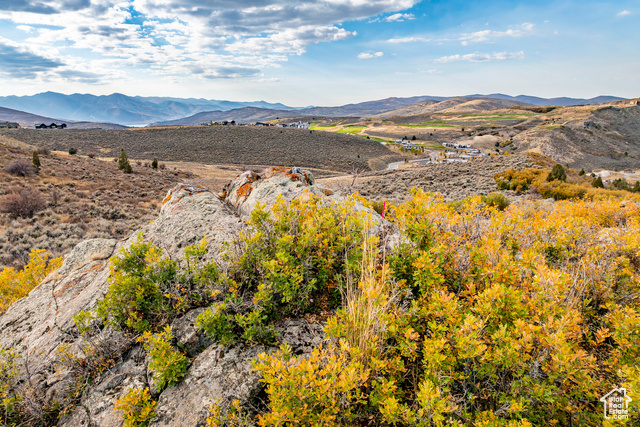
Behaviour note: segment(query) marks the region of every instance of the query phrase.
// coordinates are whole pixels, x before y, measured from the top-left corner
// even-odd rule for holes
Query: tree
[[[158,169],[158,159],[154,157],[151,165],[153,169]]]
[[[555,181],[556,180],[566,182],[567,176],[564,168],[561,164],[557,164],[555,165],[554,165],[551,171],[547,177],[547,182]]]
[[[132,168],[129,162],[128,157],[124,149],[122,147],[121,152],[121,153],[118,159],[119,169],[124,171],[122,172],[126,173],[132,173]]]
[[[417,140],[416,139],[416,137],[414,134],[411,139],[413,141]]]
[[[33,166],[36,170],[39,170],[41,166],[40,159],[39,161],[39,156],[37,151],[33,151],[33,156],[32,160]]]
[[[592,186],[596,188],[604,188],[604,185],[601,177],[598,177],[592,182]]]
[[[585,175],[586,172],[585,172],[583,168],[582,168],[579,173],[579,176],[581,176]]]

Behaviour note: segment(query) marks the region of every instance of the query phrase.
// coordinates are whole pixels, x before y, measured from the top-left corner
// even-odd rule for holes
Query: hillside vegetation
[[[279,352],[262,352],[252,364],[263,380],[263,393],[248,401],[218,401],[210,409],[207,425],[428,426],[474,426],[603,425],[602,406],[598,399],[615,387],[625,387],[632,396],[640,389],[640,333],[640,205],[613,198],[599,201],[560,201],[550,205],[531,201],[499,211],[475,196],[453,205],[418,189],[406,203],[391,206],[386,217],[398,228],[380,227],[380,219],[358,195],[342,201],[323,202],[319,196],[309,196],[286,203],[280,200],[270,210],[258,205],[244,231],[227,247],[221,261],[207,257],[207,241],[185,248],[183,263],[163,256],[163,250],[139,236],[138,241],[113,257],[108,292],[96,309],[75,316],[79,332],[88,341],[85,356],[75,356],[62,348],[60,368],[76,379],[69,398],[39,411],[17,391],[11,374],[19,361],[10,349],[1,354],[0,392],[6,404],[0,416],[9,425],[25,419],[28,425],[55,424],[59,411],[67,412],[96,375],[116,362],[96,338],[112,327],[129,340],[143,342],[148,355],[154,388],[134,387],[115,406],[128,425],[147,425],[157,416],[159,392],[182,383],[191,357],[174,344],[171,321],[194,307],[205,307],[194,323],[210,339],[229,349],[281,343]],[[325,342],[310,353],[299,357],[278,337],[277,326],[286,318],[304,318],[324,323]],[[638,411],[636,400],[629,410]]]
[[[191,175],[176,171],[156,170],[133,163],[134,173],[126,175],[119,171],[117,163],[79,156],[53,154],[41,149],[39,154],[40,170],[36,171],[32,166],[33,148],[14,143],[0,141],[0,210],[7,212],[0,212],[0,269],[9,266],[19,269],[26,264],[33,249],[43,249],[55,257],[66,254],[80,241],[90,238],[120,238],[155,218],[157,205],[166,194],[167,189]],[[13,174],[6,170],[17,163],[25,164],[25,176]],[[8,205],[7,197],[17,198],[18,206]],[[25,212],[20,207],[37,208]]]
[[[264,128],[233,126],[209,126],[203,127],[129,129],[125,130],[83,130],[43,131],[20,129],[3,132],[10,137],[36,146],[43,145],[53,150],[67,151],[71,147],[76,147],[81,155],[92,151],[103,157],[117,157],[123,147],[131,158],[150,160],[156,157],[161,160],[184,161],[212,164],[260,165],[283,166],[291,165],[345,172],[350,172],[355,168],[366,170],[384,167],[386,162],[398,158],[390,150],[378,143],[353,136],[297,129]]]

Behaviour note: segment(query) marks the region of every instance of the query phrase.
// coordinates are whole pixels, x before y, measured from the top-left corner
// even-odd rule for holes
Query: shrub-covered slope
[[[512,204],[502,211],[488,206],[479,196],[452,205],[419,190],[408,201],[386,210],[384,220],[359,195],[345,198],[315,184],[306,172],[284,169],[244,175],[228,188],[223,202],[202,188],[181,185],[168,194],[158,219],[127,241],[85,241],[26,298],[16,302],[0,319],[0,391],[4,400],[3,422],[30,425],[186,425],[466,426],[603,425],[601,397],[615,387],[625,387],[632,397],[640,387],[637,360],[640,350],[639,264],[640,248],[640,205],[619,199]],[[632,417],[639,411],[635,400],[629,410]]]

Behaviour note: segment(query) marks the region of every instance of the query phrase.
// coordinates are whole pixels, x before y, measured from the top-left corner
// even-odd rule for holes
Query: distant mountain
[[[292,110],[257,108],[251,107],[235,109],[224,111],[212,111],[204,112],[180,119],[169,121],[156,122],[152,125],[160,126],[183,125],[183,126],[194,125],[210,122],[218,122],[234,120],[239,123],[250,123],[289,117],[355,117],[372,116],[382,112],[396,109],[419,102],[439,102],[449,99],[445,97],[417,96],[418,97],[400,98],[393,97],[380,100],[351,104],[335,107],[311,107]]]
[[[74,121],[109,122],[125,125],[145,125],[156,121],[178,119],[204,111],[219,110],[226,110],[248,106],[275,109],[291,110],[294,108],[279,104],[273,104],[262,101],[252,102],[238,102],[197,99],[185,99],[165,97],[132,97],[117,93],[103,96],[98,96],[87,94],[78,94],[66,95],[54,92],[47,92],[29,96],[14,96],[0,97],[0,106],[8,108],[32,112],[33,114],[45,116],[58,115]]]
[[[420,102],[389,111],[376,115],[376,117],[383,117],[423,115],[434,113],[469,113],[506,108],[517,106],[523,106],[532,105],[526,103],[508,99],[490,98],[462,97],[455,97],[439,102],[428,101],[424,102]]]
[[[94,129],[98,128],[103,129],[121,129],[126,128],[126,126],[109,123],[85,122],[77,122],[61,119],[57,119],[38,115],[16,110],[0,107],[0,121],[18,122],[22,128],[34,127],[34,125],[43,123],[48,125],[52,123],[62,124],[63,123],[67,124],[67,129]]]
[[[457,97],[419,96],[403,98],[396,97],[332,107],[318,107],[296,108],[279,103],[270,103],[263,101],[242,102],[188,98],[164,97],[132,97],[117,93],[101,96],[86,94],[78,94],[66,95],[54,92],[46,92],[30,96],[12,96],[0,97],[0,106],[7,108],[24,111],[45,117],[56,116],[72,121],[103,122],[134,126],[146,125],[150,123],[163,124],[197,124],[208,121],[235,120],[239,122],[247,122],[294,116],[325,117],[361,117],[372,116],[422,102],[443,102]],[[536,105],[557,105],[562,106],[616,101],[622,98],[606,96],[589,99],[559,98],[548,99],[522,95],[514,97],[502,94],[470,95],[465,98],[491,98]]]
[[[276,119],[277,118],[300,116],[302,110],[295,111],[287,110],[279,110],[251,107],[245,107],[226,111],[216,111],[204,112],[180,119],[153,123],[151,126],[192,126],[212,122],[235,121],[240,124],[245,124]]]
[[[16,122],[22,125],[33,125],[37,123],[45,123],[49,124],[53,122],[59,123],[63,120],[55,119],[12,109],[0,107],[0,121]]]
[[[623,100],[624,98],[609,96],[599,96],[594,98],[588,99],[562,97],[554,98],[542,98],[533,96],[519,95],[515,97],[497,93],[499,94],[479,95],[480,94],[472,95],[468,97],[491,98],[502,99],[516,101],[539,106],[562,106],[585,105],[599,103],[603,103]]]

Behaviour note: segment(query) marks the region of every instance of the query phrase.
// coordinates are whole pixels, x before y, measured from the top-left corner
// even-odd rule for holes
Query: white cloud
[[[379,57],[381,57],[385,54],[382,52],[362,52],[357,56],[359,60],[360,59],[369,59]]]
[[[617,16],[626,16],[631,14],[631,11],[627,10],[624,10],[622,11],[618,13],[617,12]]]
[[[518,52],[504,52],[482,53],[477,52],[463,55],[458,54],[439,58],[434,61],[437,63],[445,63],[457,61],[480,62],[484,62],[501,61],[515,59],[524,59],[524,51]]]
[[[416,16],[410,13],[403,13],[405,14],[399,13],[395,13],[385,18],[385,21],[390,22],[401,22],[405,20],[414,20]]]
[[[400,38],[396,38],[388,39],[387,42],[390,43],[400,43],[404,44],[405,43],[424,42],[428,42],[432,41],[431,39],[420,37],[402,37]]]
[[[113,0],[14,0],[1,7],[0,19],[10,20],[30,37],[22,44],[32,50],[63,55],[85,55],[86,50],[92,52],[83,63],[89,70],[97,60],[105,60],[114,68],[103,73],[115,73],[129,67],[131,72],[137,68],[143,68],[145,72],[159,75],[180,77],[193,75],[203,78],[240,78],[260,75],[263,69],[287,60],[288,56],[303,54],[311,44],[344,40],[357,34],[340,27],[342,22],[366,19],[370,17],[391,14],[389,18],[396,20],[414,19],[413,15],[399,12],[413,7],[420,0],[303,0],[293,3],[288,0],[140,0],[117,1]],[[74,75],[66,73],[68,77],[90,79],[90,71],[80,71]]]
[[[459,39],[464,46],[469,45],[474,43],[489,42],[496,38],[515,37],[520,37],[528,35],[534,30],[534,24],[530,23],[524,23],[517,27],[504,31],[484,30],[471,33],[467,33],[460,36]]]
[[[258,55],[274,53],[283,54],[301,54],[305,52],[305,47],[314,43],[336,41],[346,39],[356,35],[356,32],[350,32],[338,27],[332,26],[319,27],[315,26],[304,26],[304,27],[293,29],[289,29],[263,37],[253,37],[244,39],[231,44],[226,49],[233,52]]]

